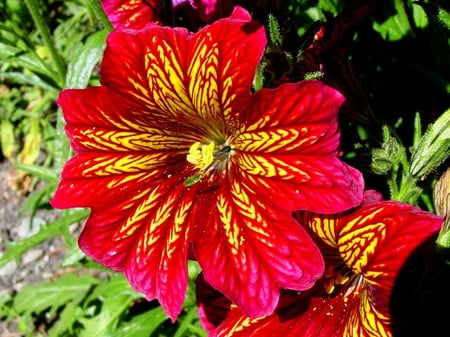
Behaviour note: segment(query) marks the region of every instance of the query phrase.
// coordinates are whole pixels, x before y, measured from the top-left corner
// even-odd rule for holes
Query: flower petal
[[[257,189],[264,195],[263,190],[269,189],[273,195],[277,195],[277,203],[291,211],[298,209],[311,210],[322,213],[337,213],[361,204],[364,184],[361,173],[338,159],[339,134],[337,122],[337,112],[344,98],[335,90],[317,81],[305,81],[295,84],[287,84],[273,90],[265,89],[258,91],[249,100],[248,109],[242,112],[243,131],[236,140],[236,153],[235,160],[241,171],[242,178],[252,182],[252,188]]]
[[[208,336],[213,337],[223,336],[232,337],[267,337],[277,335],[288,337],[381,337],[392,336],[389,303],[394,280],[409,255],[421,244],[432,235],[436,234],[442,223],[442,218],[409,205],[393,201],[374,202],[371,198],[366,204],[349,214],[312,216],[307,226],[330,247],[325,250],[328,267],[341,266],[340,257],[355,274],[351,280],[340,286],[333,294],[328,294],[324,291],[327,280],[325,276],[314,288],[299,294],[291,292],[282,294],[279,305],[274,314],[254,319],[245,314],[237,307],[232,305],[228,307],[228,313],[224,315],[226,308],[222,307],[219,321],[215,315],[217,310],[213,305],[226,306],[226,302],[215,296],[212,304],[207,298],[201,295],[206,284],[199,282],[198,287],[201,311],[205,326],[212,330]]]
[[[361,297],[368,299],[367,294],[350,293],[344,297],[342,293],[338,296],[325,298],[320,296],[322,290],[318,286],[310,291],[301,294],[286,292],[281,296],[279,306],[273,315],[252,319],[242,313],[238,308],[231,306],[226,317],[216,329],[211,329],[208,337],[271,337],[275,336],[294,337],[386,337],[390,335],[383,324],[383,318],[371,310],[367,310],[366,323],[371,325],[362,325],[359,319],[355,320],[354,313],[359,311]],[[214,303],[204,302],[200,303],[206,319],[215,319],[214,314],[218,311],[213,305],[220,303],[216,297]],[[203,283],[198,291],[203,292],[206,287]],[[211,321],[208,326],[213,326],[218,324]]]
[[[442,218],[431,213],[423,211],[410,205],[394,201],[385,201],[361,207],[358,211],[347,216],[336,222],[337,244],[341,255],[345,263],[357,274],[363,275],[365,280],[377,289],[376,306],[387,310],[388,303],[396,277],[407,259],[417,247],[432,235],[437,233],[442,224]]]
[[[320,252],[304,230],[297,224],[289,214],[279,215],[275,209],[270,209],[243,183],[232,179],[219,191],[216,212],[205,225],[214,235],[200,235],[195,241],[195,251],[198,260],[203,269],[206,280],[233,301],[252,318],[271,313],[276,307],[279,296],[279,287],[301,290],[309,289],[323,273],[323,262]]]
[[[115,29],[121,29],[125,28],[140,29],[151,23],[149,22],[159,21],[159,13],[160,1],[154,0],[102,0],[101,4],[108,18]]]
[[[142,105],[153,111],[152,117],[156,120],[163,117],[166,121],[171,119],[174,123],[197,124],[199,133],[210,137],[211,125],[216,126],[215,132],[224,134],[228,129],[223,119],[231,113],[231,102],[238,96],[244,94],[248,95],[257,65],[262,55],[266,43],[263,26],[254,26],[248,13],[238,6],[230,17],[216,22],[204,28],[193,36],[186,29],[152,26],[140,32],[114,32],[109,35],[102,65],[102,84],[116,91],[139,100]]]

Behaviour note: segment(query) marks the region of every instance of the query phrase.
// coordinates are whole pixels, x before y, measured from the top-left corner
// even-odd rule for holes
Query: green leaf
[[[6,120],[0,120],[0,141],[1,151],[6,158],[12,160],[14,155],[15,155],[16,143],[14,132],[14,125],[10,121],[5,119]]]
[[[19,84],[31,85],[32,86],[37,86],[47,91],[58,92],[59,89],[51,84],[48,83],[41,78],[35,74],[26,74],[18,72],[0,72],[0,78],[4,79],[8,79],[13,81]]]
[[[85,44],[76,49],[76,50],[68,65],[66,81],[66,87],[71,88],[84,88],[88,85],[93,69],[98,63],[103,53],[105,46],[105,41],[107,33],[106,30],[102,30],[93,34],[86,40]]]
[[[443,8],[441,7],[439,7],[438,14],[438,19],[441,24],[449,30],[450,30],[450,13]]]
[[[280,32],[280,27],[278,22],[276,18],[271,14],[269,14],[268,21],[268,28],[269,32],[270,40],[273,45],[277,47],[281,47],[282,45],[282,40]]]
[[[117,329],[116,328],[120,321],[120,317],[124,315],[130,306],[132,302],[143,296],[132,289],[123,275],[119,274],[109,279],[105,280],[97,286],[85,301],[87,304],[94,303],[100,299],[102,302],[99,313],[79,320],[83,324],[84,328],[79,337],[102,337],[107,336]],[[89,311],[88,307],[85,311]]]
[[[7,249],[0,259],[0,267],[4,266],[7,263],[12,260],[18,260],[24,252],[49,238],[61,235],[68,226],[72,224],[80,221],[86,218],[89,213],[89,210],[83,209],[69,210],[65,216],[44,226],[42,226],[38,233],[18,242],[11,242],[7,244]]]
[[[139,293],[132,289],[129,283],[122,274],[114,274],[114,276],[108,279],[108,281],[101,284],[91,293],[87,299],[87,302],[110,297],[112,294],[116,295],[127,296],[133,299],[137,299],[142,298],[142,294]]]
[[[72,302],[79,303],[86,295],[90,291],[92,287],[101,281],[96,278],[86,275],[80,277],[74,274],[67,273],[52,281],[35,285],[28,285],[21,289],[15,298],[13,306],[16,311],[20,313],[29,313],[38,314],[49,308],[51,313],[55,313],[60,307]]]
[[[101,311],[96,315],[89,318],[84,318],[80,319],[81,324],[85,327],[79,335],[79,337],[103,337],[108,336],[111,332],[115,330],[118,324],[120,316],[122,315],[129,306],[132,301],[131,296],[110,294],[104,300],[101,307]]]
[[[48,168],[42,166],[30,164],[16,163],[13,165],[18,169],[24,171],[45,181],[50,182],[57,183],[58,179],[58,173],[54,169]]]
[[[438,167],[445,159],[449,157],[450,149],[450,109],[449,109],[441,115],[434,123],[430,125],[425,133],[422,137],[418,145],[414,150],[411,159],[410,174],[419,178],[423,178]]]
[[[450,14],[447,10],[442,7],[435,5],[437,4],[422,2],[424,1],[417,1],[413,3],[420,6],[421,6],[424,11],[431,17],[441,24],[440,25],[448,30],[450,30]]]
[[[76,264],[86,257],[86,254],[82,251],[81,250],[78,245],[74,244],[72,248],[70,250],[66,255],[62,264],[63,267],[67,266],[71,266]]]
[[[149,336],[163,323],[168,320],[167,316],[161,307],[156,307],[142,314],[137,315],[133,317],[130,321],[124,322],[114,331],[104,337],[138,337]]]
[[[78,301],[73,301],[64,306],[64,308],[58,314],[58,318],[51,327],[48,331],[48,337],[59,337],[67,335],[67,333],[71,333],[70,336],[74,336],[73,332],[76,322],[80,320],[83,316],[83,312],[80,307]]]
[[[394,0],[394,5],[397,12],[396,14],[392,15],[382,23],[374,22],[373,27],[382,37],[384,39],[388,41],[397,41],[401,39],[411,33],[411,28],[407,13],[406,14],[405,3],[403,0]]]

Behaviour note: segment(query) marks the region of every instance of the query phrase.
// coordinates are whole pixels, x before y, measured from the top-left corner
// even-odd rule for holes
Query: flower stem
[[[66,73],[64,64],[61,58],[56,49],[52,39],[48,25],[46,23],[44,18],[39,10],[39,7],[36,0],[24,0],[36,26],[45,44],[49,51],[53,61],[56,68],[57,73],[58,83],[61,88],[64,87]]]
[[[114,29],[111,23],[108,19],[99,1],[100,0],[86,0],[85,2],[87,7],[88,7],[100,21],[107,31],[110,32]]]

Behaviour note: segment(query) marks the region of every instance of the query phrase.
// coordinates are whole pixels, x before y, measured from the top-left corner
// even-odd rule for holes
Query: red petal
[[[101,4],[108,18],[111,22],[114,28],[119,29],[127,28],[140,29],[146,26],[151,22],[159,20],[160,1],[154,0],[148,0],[144,1],[140,0],[102,0]]]
[[[442,218],[431,213],[423,211],[415,207],[394,201],[385,201],[364,206],[336,223],[337,242],[340,253],[345,263],[357,274],[362,274],[365,280],[377,289],[376,303],[378,308],[387,310],[388,303],[396,277],[407,259],[417,247],[432,235],[437,233],[442,223]]]
[[[263,89],[257,92],[245,103],[248,108],[242,112],[241,121],[244,125],[244,130],[236,140],[236,153],[235,160],[241,171],[242,179],[252,182],[252,189],[259,190],[259,194],[265,196],[269,189],[271,194],[277,196],[276,202],[291,211],[298,209],[311,210],[322,213],[337,213],[361,204],[364,184],[361,173],[342,162],[338,158],[339,135],[337,121],[337,112],[344,98],[335,90],[317,81],[305,81],[300,83],[284,85],[274,90]]]
[[[220,324],[209,336],[246,337],[266,337],[278,335],[286,337],[378,337],[391,336],[389,302],[394,280],[406,260],[419,245],[438,231],[442,223],[442,218],[414,207],[393,201],[388,201],[375,203],[370,202],[347,216],[311,216],[309,223],[310,229],[324,239],[327,244],[335,247],[334,255],[326,255],[331,267],[341,257],[350,269],[358,275],[343,286],[334,294],[328,295],[322,290],[324,280],[318,283],[314,289],[298,294],[283,294],[278,307],[273,315],[255,319],[251,319],[236,307],[231,306],[231,311],[220,322],[216,321],[214,304],[225,305],[216,297],[213,304],[200,295],[203,317],[213,326]],[[200,293],[205,291],[198,287]],[[328,249],[327,254],[332,250]]]
[[[248,95],[257,65],[262,55],[266,43],[263,26],[252,26],[250,17],[245,10],[237,8],[231,17],[220,20],[204,28],[194,35],[183,29],[153,26],[143,31],[133,33],[121,32],[114,32],[109,35],[102,66],[102,84],[140,102],[141,105],[153,111],[152,116],[156,121],[160,119],[178,124],[197,124],[199,133],[209,137],[220,131],[222,136],[229,129],[225,124],[230,113],[233,100],[243,94]]]
[[[332,297],[320,296],[321,290],[317,288],[302,294],[284,293],[280,300],[280,304],[276,311],[273,315],[255,319],[251,319],[240,312],[237,308],[233,308],[219,327],[210,333],[208,337],[271,337],[275,336],[292,337],[389,337],[390,333],[385,327],[385,318],[372,310],[365,313],[363,325],[360,319],[360,311],[374,307],[369,303],[364,307],[360,307],[361,297],[370,300],[367,293],[360,294],[355,292],[351,292],[345,296],[341,293],[337,296]],[[204,308],[211,309],[207,304],[203,304]]]
[[[304,230],[288,214],[280,215],[276,209],[272,209],[259,201],[259,197],[243,183],[230,179],[228,183],[222,185],[218,198],[215,212],[209,217],[205,226],[205,233],[195,240],[195,252],[198,260],[203,269],[206,280],[235,303],[251,317],[255,317],[272,313],[277,304],[279,295],[279,287],[301,290],[309,289],[323,272],[323,262],[320,252]]]
[[[92,212],[79,239],[80,248],[90,256],[101,263],[115,270],[123,271],[131,284],[136,290],[145,294],[148,299],[157,298],[168,315],[174,320],[180,312],[184,300],[187,283],[187,272],[186,261],[188,244],[191,239],[190,234],[192,227],[187,216],[193,200],[193,191],[188,191],[182,184],[180,180],[176,181],[172,179],[160,180],[140,184],[140,190],[136,190],[134,197],[128,189],[127,198],[112,201],[113,207],[92,207]],[[119,193],[113,191],[112,195],[121,197]]]

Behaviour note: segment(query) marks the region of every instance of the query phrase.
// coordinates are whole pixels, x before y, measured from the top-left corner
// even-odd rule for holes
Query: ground
[[[7,248],[7,243],[11,241],[22,240],[32,235],[38,231],[39,227],[55,219],[59,214],[52,210],[39,210],[32,220],[29,214],[19,212],[26,199],[26,193],[17,188],[17,179],[20,174],[9,162],[4,160],[0,162],[0,256],[4,253]],[[64,243],[61,238],[56,238],[44,242],[26,252],[18,263],[13,261],[0,269],[0,296],[6,293],[14,293],[20,290],[24,285],[45,281],[54,277],[65,255],[66,251]],[[15,323],[0,322],[0,337],[16,337],[23,336],[17,331]]]

